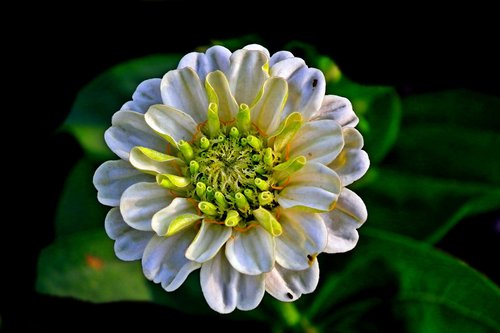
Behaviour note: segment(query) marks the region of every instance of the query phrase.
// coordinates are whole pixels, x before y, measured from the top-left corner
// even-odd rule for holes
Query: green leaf
[[[438,229],[428,238],[428,242],[435,244],[440,240],[456,225],[462,220],[468,217],[497,210],[500,211],[500,190],[497,190],[478,197],[471,200],[466,203],[443,225]]]
[[[446,126],[461,127],[472,129],[478,129],[482,131],[492,131],[497,132],[500,121],[500,97],[471,91],[463,89],[457,89],[417,95],[411,95],[403,99],[403,104],[404,114],[403,125],[426,124],[432,123],[439,124],[446,124]]]
[[[67,237],[62,237],[56,242],[43,250],[39,258],[36,288],[39,292],[58,296],[73,297],[83,300],[95,302],[107,302],[125,300],[136,300],[141,301],[150,300],[152,296],[149,288],[142,277],[140,263],[126,263],[117,259],[113,251],[113,241],[107,238],[103,228],[99,230],[91,230]]]
[[[108,208],[100,204],[97,200],[97,192],[93,185],[92,181],[96,166],[86,158],[82,158],[73,168],[69,174],[67,179],[57,207],[55,221],[55,228],[57,237],[95,228],[104,228],[104,221]]]
[[[377,164],[388,154],[397,139],[401,121],[402,105],[399,96],[393,87],[383,86],[372,86],[362,85],[354,82],[342,74],[340,70],[333,60],[323,56],[317,58],[318,67],[325,73],[325,77],[327,81],[327,93],[342,96],[347,98],[351,101],[354,110],[360,119],[358,127],[362,133],[365,141],[365,148],[369,155],[372,164]]]
[[[456,213],[457,209],[471,201],[484,196],[490,196],[498,198],[499,188],[479,183],[460,181],[424,176],[417,176],[410,173],[394,171],[383,169],[371,169],[367,175],[365,186],[356,190],[367,206],[369,214],[368,221],[364,228],[375,228],[393,232],[417,239],[435,242],[442,238],[449,229],[462,218],[452,218]],[[441,221],[451,220],[443,225]],[[493,205],[489,206],[493,211]]]
[[[192,273],[178,290],[171,292],[167,292],[158,285],[147,280],[143,274],[140,261],[126,262],[117,259],[113,250],[113,241],[108,238],[103,228],[85,231],[62,237],[42,251],[39,258],[36,285],[36,290],[41,293],[63,297],[71,297],[86,301],[98,303],[121,301],[147,301],[173,308],[194,315],[215,315],[216,313],[208,307],[202,293],[199,281],[199,270]],[[227,317],[234,319],[242,319],[271,320],[260,307],[255,310],[246,312],[236,311]]]
[[[446,124],[417,124],[402,130],[392,153],[390,162],[386,166],[399,169],[403,169],[408,172],[418,174],[462,181],[477,182],[488,184],[500,185],[500,148],[500,133],[491,131],[457,127]]]
[[[336,263],[337,273],[331,275],[325,279],[317,292],[314,303],[308,310],[307,314],[311,322],[315,323],[325,331],[360,332],[377,331],[420,332],[497,332],[500,328],[500,290],[496,285],[482,275],[465,264],[429,246],[395,234],[371,230],[364,230],[359,245],[346,260],[346,266]],[[328,258],[320,258],[322,265],[328,264]]]
[[[36,288],[38,292],[57,296],[70,297],[97,303],[119,301],[149,301],[175,308],[190,313],[211,313],[203,298],[196,273],[178,290],[172,293],[165,292],[161,287],[150,282],[143,275],[140,262],[123,262],[116,258],[113,249],[113,241],[108,238],[103,229],[86,231],[62,238],[43,250],[39,258]]]
[[[81,90],[77,97],[63,128],[73,134],[82,146],[86,154],[94,159],[101,160],[109,159],[115,157],[106,145],[103,138],[105,130],[110,126],[112,116],[123,104],[131,99],[133,93],[141,81],[148,79],[163,76],[168,70],[176,68],[180,55],[169,54],[167,55],[153,55],[128,61],[111,68],[98,76]]]

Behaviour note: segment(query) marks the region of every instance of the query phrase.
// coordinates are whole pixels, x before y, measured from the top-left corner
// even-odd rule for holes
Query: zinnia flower
[[[112,207],[105,220],[106,232],[114,241],[117,258],[128,261],[141,259],[144,275],[170,292],[180,287],[191,272],[200,269],[200,282],[205,299],[211,308],[221,313],[229,313],[235,309],[250,310],[258,306],[266,291],[280,301],[293,301],[316,288],[319,277],[318,254],[344,252],[352,249],[358,241],[357,229],[367,218],[366,208],[360,197],[345,187],[361,177],[368,170],[369,160],[363,149],[363,138],[355,128],[358,120],[348,99],[325,94],[325,80],[321,71],[307,66],[303,60],[284,50],[270,56],[268,50],[258,45],[250,45],[233,53],[221,46],[210,47],[205,53],[190,53],[182,58],[177,69],[169,71],[160,79],[150,79],[141,83],[130,100],[112,117],[112,125],[105,133],[106,144],[121,159],[104,162],[95,172],[94,181],[100,203]]]

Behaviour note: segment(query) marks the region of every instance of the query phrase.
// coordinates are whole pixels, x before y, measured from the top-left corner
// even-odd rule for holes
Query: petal
[[[288,51],[281,51],[274,53],[271,57],[269,62],[269,66],[272,67],[277,63],[281,61],[285,60],[289,58],[293,58],[294,57],[292,53]]]
[[[320,109],[311,116],[311,120],[330,119],[336,121],[340,126],[345,127],[355,127],[359,123],[359,119],[354,112],[352,106],[351,102],[346,98],[334,95],[326,95],[324,98]]]
[[[152,219],[152,228],[159,236],[165,236],[171,223],[175,218],[181,215],[188,214],[197,214],[197,210],[195,206],[192,202],[185,198],[178,198],[173,199],[171,203],[166,207],[155,214]]]
[[[144,274],[148,279],[161,284],[164,289],[169,292],[179,288],[191,272],[199,268],[201,265],[187,259],[184,255],[185,251],[195,235],[193,229],[188,229],[184,231],[167,238],[154,235],[146,248],[142,260],[142,265]]]
[[[355,128],[346,127],[343,130],[345,144],[343,149],[333,162],[327,165],[338,174],[344,186],[346,186],[361,178],[365,174],[369,167],[370,163],[368,155],[365,151],[361,150],[363,146],[363,139],[360,133]]]
[[[265,284],[267,292],[280,301],[287,302],[295,301],[297,299],[303,294],[311,293],[315,290],[319,280],[319,266],[316,258],[310,267],[310,268],[301,271],[287,270],[276,264],[274,269],[269,273],[266,274]]]
[[[227,258],[233,267],[238,271],[244,274],[253,275],[257,275],[264,272],[268,272],[272,269],[274,262],[274,249],[275,245],[273,237],[264,229],[260,227],[254,227],[245,232],[235,232],[233,237],[226,244],[226,251],[225,251]]]
[[[110,206],[118,206],[123,192],[130,186],[136,183],[140,182],[155,181],[153,176],[142,173],[137,170],[128,162],[121,160],[114,161],[106,161],[97,168],[93,178],[93,183],[98,192],[97,196],[100,203]]]
[[[181,174],[181,169],[179,168],[185,167],[185,162],[181,159],[142,147],[137,146],[131,149],[129,160],[132,165],[137,169],[143,172],[151,174],[156,176],[158,174]]]
[[[341,183],[337,174],[327,167],[322,164],[315,162],[309,162],[301,169],[290,176],[290,181],[282,191],[277,196],[278,203],[284,208],[289,208],[297,206],[314,212],[329,211],[337,199],[341,188]]]
[[[165,74],[161,82],[161,95],[164,104],[172,108],[180,110],[189,115],[198,123],[203,122],[206,118],[206,114],[208,106],[208,102],[205,90],[196,72],[191,67],[186,67],[184,68],[170,71]]]
[[[172,194],[167,189],[163,188],[155,183],[140,182],[133,185],[123,192],[120,203],[120,210],[126,223],[131,227],[138,230],[148,231],[152,231],[152,218],[157,212],[166,207],[172,202],[173,198]]]
[[[270,56],[270,54],[268,50],[264,47],[258,44],[250,44],[243,47],[243,49],[248,50],[254,50],[259,51],[263,53],[269,58]]]
[[[264,82],[269,76],[265,68],[267,66],[268,58],[263,52],[254,50],[238,50],[232,54],[230,59],[231,63],[228,78],[232,94],[239,104],[244,103],[250,105],[260,90]]]
[[[208,73],[205,84],[207,91],[208,97],[210,102],[218,105],[218,116],[221,121],[226,122],[233,120],[236,116],[239,109],[239,107],[236,101],[232,95],[230,90],[229,83],[226,77],[223,72],[219,71]]]
[[[131,111],[117,111],[112,118],[112,126],[105,133],[105,140],[110,149],[117,155],[124,160],[128,160],[130,150],[135,146],[142,146],[157,150],[160,150],[166,147],[166,141],[159,136],[147,125],[143,114]]]
[[[325,225],[319,214],[313,214],[304,212],[297,209],[286,209],[281,212],[280,221],[283,231],[281,236],[276,238],[276,261],[284,268],[294,270],[303,270],[309,268],[312,259],[322,252],[327,242],[327,230]]]
[[[289,96],[283,112],[283,118],[296,111],[301,113],[307,121],[315,111],[319,110],[325,94],[326,88],[326,82],[323,74],[320,70],[313,68],[308,68],[302,59],[298,58],[289,58],[275,64],[270,70],[271,76],[277,76],[285,78],[288,82]]]
[[[291,140],[289,150],[289,156],[293,157],[302,155],[306,157],[308,161],[313,161],[324,164],[331,163],[340,152],[344,144],[341,126],[332,120],[320,120],[305,123],[298,131],[293,140]]]
[[[143,255],[146,246],[154,234],[155,233],[144,231],[139,231],[132,228],[126,224],[118,208],[112,208],[108,213],[105,219],[105,228],[106,232],[111,239],[115,240],[114,249],[117,257],[122,260],[127,261],[132,261],[141,259]]]
[[[186,67],[190,67],[196,71],[201,82],[204,82],[208,73],[218,70],[228,74],[229,69],[231,52],[225,47],[217,45],[209,48],[205,53],[193,52],[186,55],[179,61],[178,69]]]
[[[218,255],[208,262],[204,263],[201,269],[200,276],[200,282],[204,296],[209,306],[214,310],[223,314],[232,312],[236,308],[243,310],[250,310],[256,308],[261,301],[265,293],[264,284],[264,275],[248,275],[242,274],[235,270],[227,260],[223,251],[219,251]]]
[[[164,105],[154,105],[149,109],[145,115],[145,120],[150,127],[164,137],[173,145],[177,148],[177,143],[181,140],[190,141],[196,132],[197,124],[190,115],[172,107]]]
[[[143,114],[148,110],[150,106],[162,103],[161,91],[160,90],[161,79],[157,78],[149,79],[144,81],[139,84],[132,96],[132,100],[127,102],[122,106],[120,110],[129,110],[137,112]]]
[[[232,228],[227,227],[224,225],[220,225],[203,221],[200,229],[195,238],[189,247],[186,252],[186,257],[191,260],[202,263],[207,261],[213,258],[230,237],[232,233]]]
[[[348,251],[354,248],[357,243],[359,236],[357,230],[367,219],[367,210],[365,204],[359,196],[351,190],[344,188],[340,195],[334,210],[327,213],[321,214],[328,232],[328,241],[324,252],[331,253],[339,253]]]
[[[267,134],[271,134],[279,127],[279,123],[281,118],[281,114],[287,98],[288,89],[286,81],[284,79],[276,77],[271,77],[265,82],[259,97],[260,97],[254,106],[250,110],[251,120],[260,130]]]

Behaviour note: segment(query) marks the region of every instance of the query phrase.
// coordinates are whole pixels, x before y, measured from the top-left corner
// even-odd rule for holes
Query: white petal
[[[315,120],[326,119],[330,119],[335,121],[343,127],[355,127],[359,123],[359,119],[354,112],[352,106],[351,102],[346,98],[334,95],[326,95],[324,98],[320,109],[311,116],[311,119]]]
[[[316,258],[310,268],[301,271],[287,270],[276,264],[274,269],[269,273],[267,273],[265,283],[267,292],[277,299],[284,302],[289,302],[294,301],[299,298],[303,294],[311,293],[316,289],[319,279],[319,266]]]
[[[155,131],[166,138],[171,144],[177,147],[177,143],[181,140],[190,141],[196,132],[197,124],[190,115],[172,107],[164,105],[153,105],[145,115],[145,119],[148,125]]]
[[[289,58],[293,58],[294,57],[292,53],[288,51],[281,51],[274,53],[271,57],[269,62],[269,66],[272,67],[277,63],[281,61],[285,60]]]
[[[162,102],[161,93],[160,89],[161,79],[157,78],[149,79],[144,81],[139,84],[132,96],[132,100],[124,104],[121,108],[121,110],[129,110],[137,112],[143,114],[149,109],[149,107],[155,104],[161,104]]]
[[[160,155],[165,158],[160,158],[154,159],[147,155],[142,147],[135,147],[130,151],[129,161],[135,168],[143,172],[151,174],[155,176],[158,174],[173,174],[175,175],[180,173],[180,168],[185,167],[184,161],[178,158],[167,155]]]
[[[290,176],[290,181],[285,187],[277,196],[278,203],[284,208],[289,208],[297,206],[302,207],[315,212],[328,211],[332,208],[340,193],[341,185],[338,175],[333,171],[322,164],[315,162],[309,162],[301,169]]]
[[[191,260],[202,263],[207,261],[213,258],[230,237],[232,233],[232,228],[227,227],[224,225],[220,225],[203,221],[201,227],[194,240],[186,251],[186,257]]]
[[[302,156],[306,157],[308,161],[313,161],[325,164],[331,163],[340,152],[343,147],[344,143],[341,127],[334,120],[326,120],[313,121],[305,123],[299,130],[290,144],[289,153],[289,157]]]
[[[235,232],[233,237],[226,244],[226,251],[225,251],[227,258],[233,267],[238,271],[244,274],[255,275],[270,271],[272,269],[274,262],[274,251],[275,243],[273,237],[264,229],[260,227],[254,227],[245,232]]]
[[[208,106],[208,102],[205,90],[203,85],[195,71],[189,67],[170,71],[165,74],[161,83],[161,95],[164,104],[172,108],[180,110],[189,115],[198,123],[202,122],[206,119],[206,115]]]
[[[190,273],[200,267],[201,265],[187,259],[184,255],[185,251],[195,235],[194,230],[191,228],[167,238],[154,235],[146,248],[142,260],[142,265],[144,274],[148,279],[161,284],[164,289],[169,292],[175,290],[181,286]]]
[[[222,46],[217,45],[210,48],[204,53],[194,52],[188,54],[183,57],[179,62],[178,69],[186,67],[190,67],[196,71],[198,75],[201,82],[204,82],[206,77],[208,73],[218,70],[228,73],[229,69],[231,52],[226,48]]]
[[[307,121],[313,113],[319,110],[325,94],[326,88],[326,82],[323,74],[320,70],[313,68],[308,68],[302,59],[298,58],[289,58],[275,64],[270,70],[271,76],[279,76],[284,78],[288,81],[289,96],[282,115],[283,119],[293,112],[300,112]]]
[[[194,203],[185,198],[178,198],[173,199],[171,203],[166,207],[159,211],[153,216],[152,221],[152,228],[158,235],[163,236],[167,233],[169,227],[171,222],[177,217],[184,214],[197,214],[197,209]]]
[[[267,134],[271,134],[278,128],[281,117],[281,115],[286,99],[288,90],[286,81],[281,78],[275,77],[270,78],[264,83],[262,95],[255,105],[251,108],[250,113],[252,122],[262,131]]]
[[[152,219],[153,215],[170,204],[173,199],[172,194],[166,189],[154,183],[141,182],[133,185],[123,192],[120,203],[120,210],[126,223],[134,229],[146,231],[152,231]]]
[[[250,44],[243,47],[243,49],[248,50],[254,50],[259,51],[263,53],[268,57],[270,57],[270,54],[268,50],[264,47],[258,44]]]
[[[325,225],[319,214],[314,214],[308,213],[295,209],[285,209],[281,211],[280,222],[282,226],[283,232],[280,236],[275,239],[276,245],[276,260],[283,268],[294,270],[303,270],[309,268],[311,262],[318,254],[322,252],[327,242],[327,230]]]
[[[239,104],[244,103],[250,105],[260,90],[264,82],[269,76],[267,72],[264,68],[269,59],[262,51],[248,50],[244,50],[240,49],[232,54],[230,59],[231,63],[228,78],[232,94]]]
[[[248,275],[242,274],[235,270],[227,260],[223,251],[219,251],[218,255],[208,262],[204,263],[201,269],[200,276],[200,282],[204,296],[209,306],[214,310],[223,314],[232,312],[237,308],[241,310],[250,310],[256,308],[261,301],[265,293],[264,284],[264,275]]]
[[[130,151],[134,146],[142,146],[157,150],[161,150],[165,148],[167,143],[150,128],[145,122],[144,115],[137,112],[129,111],[117,111],[112,118],[112,126],[105,133],[105,140],[110,149],[117,155],[124,160],[128,160]]]
[[[218,105],[218,111],[219,119],[224,122],[228,122],[235,119],[237,113],[239,109],[238,104],[232,95],[230,90],[229,83],[226,77],[223,72],[219,71],[208,73],[206,81],[206,87],[210,101]]]
[[[274,65],[270,67],[270,76],[278,76],[287,79],[294,75],[302,69],[307,67],[303,59],[296,57],[287,57],[288,55],[283,56],[288,58],[277,61]]]
[[[110,206],[118,206],[123,192],[130,186],[139,182],[155,181],[153,176],[142,173],[134,168],[130,163],[122,160],[117,160],[115,161],[106,161],[97,168],[93,178],[93,183],[98,192],[97,196],[100,203]]]
[[[369,167],[370,163],[368,155],[365,151],[361,150],[363,146],[363,139],[360,133],[355,128],[346,127],[343,130],[345,144],[343,149],[333,162],[327,165],[338,174],[344,186],[346,186],[361,178],[365,174]]]
[[[154,233],[145,231],[139,231],[132,228],[126,224],[118,208],[112,208],[108,213],[105,220],[105,228],[106,232],[111,239],[115,240],[114,249],[117,257],[122,260],[127,261],[132,261],[141,259],[146,246],[152,237]]]
[[[357,243],[359,236],[357,230],[367,219],[367,210],[365,205],[361,198],[351,190],[344,188],[340,195],[334,210],[330,212],[322,214],[321,215],[328,231],[328,241],[324,252],[331,253],[339,253],[348,251],[354,248]]]

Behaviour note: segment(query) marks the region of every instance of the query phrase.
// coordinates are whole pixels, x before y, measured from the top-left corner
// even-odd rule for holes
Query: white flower
[[[112,207],[105,221],[106,231],[115,242],[115,254],[122,260],[142,260],[144,275],[170,292],[178,288],[191,272],[199,268],[202,291],[210,307],[221,313],[229,313],[235,309],[250,310],[258,306],[266,291],[280,301],[293,301],[316,288],[319,277],[318,254],[344,252],[352,249],[358,241],[357,229],[368,218],[363,200],[345,187],[360,178],[368,170],[369,160],[363,149],[363,138],[355,128],[358,122],[348,99],[325,94],[325,78],[319,70],[307,67],[303,60],[281,50],[270,57],[268,50],[258,45],[250,45],[233,53],[221,46],[210,47],[205,53],[190,53],[182,58],[177,69],[167,72],[162,79],[150,79],[141,83],[132,97],[112,118],[112,126],[104,133],[107,144],[120,160],[104,162],[95,172],[94,182],[101,203]]]

